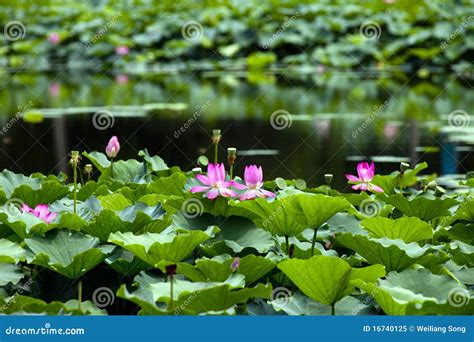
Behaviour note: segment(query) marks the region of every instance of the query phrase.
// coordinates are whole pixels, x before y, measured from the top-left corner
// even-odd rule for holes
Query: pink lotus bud
[[[108,157],[112,159],[116,157],[119,152],[120,148],[120,145],[117,137],[116,136],[112,136],[107,145],[105,150]]]
[[[58,44],[60,41],[60,37],[58,33],[57,32],[53,32],[49,35],[48,39],[50,43],[54,44]]]
[[[127,55],[130,51],[130,49],[126,46],[117,46],[115,50],[117,55],[123,56]]]
[[[239,269],[240,265],[240,258],[236,257],[231,264],[231,269],[234,273],[235,272]]]

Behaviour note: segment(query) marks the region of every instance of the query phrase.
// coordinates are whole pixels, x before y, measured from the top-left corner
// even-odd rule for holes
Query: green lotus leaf
[[[455,280],[445,275],[436,275],[424,268],[417,269],[408,269],[399,273],[395,272],[390,272],[385,280],[379,280],[378,284],[370,284],[360,280],[355,280],[354,284],[358,287],[366,292],[374,298],[386,314],[392,315],[421,314],[426,310],[431,312],[440,314],[447,309],[445,305],[453,302],[452,296],[461,290],[463,294],[470,295],[467,289],[462,288]],[[458,308],[451,307],[450,314],[460,314],[469,308],[459,306]]]
[[[411,217],[417,217],[424,221],[428,221],[438,217],[448,216],[452,214],[449,209],[459,204],[459,202],[452,198],[447,197],[442,199],[438,198],[431,199],[424,197],[416,197],[411,200],[400,194],[396,194],[382,199],[387,203],[392,205],[399,210],[405,215]]]
[[[183,190],[187,181],[187,177],[182,173],[177,172],[172,174],[171,176],[165,177],[161,177],[148,184],[147,188],[147,192],[154,194],[169,195],[183,196]]]
[[[106,169],[110,169],[110,161],[107,156],[103,153],[95,151],[89,152],[91,153],[83,152],[82,154],[91,161],[96,168],[102,173],[104,173]]]
[[[91,220],[94,216],[102,210],[102,207],[99,201],[96,197],[92,196],[85,201],[77,202],[76,212],[79,217],[87,221]],[[66,212],[73,213],[73,207],[74,207],[72,199],[61,199],[51,204],[49,210],[55,212]]]
[[[57,226],[54,224],[47,224],[42,220],[30,213],[24,213],[22,212],[12,204],[8,204],[8,205],[0,207],[0,221],[7,226],[17,235],[22,239],[26,238],[28,236],[36,234],[43,234],[48,231],[55,228]]]
[[[6,239],[0,239],[0,263],[16,263],[25,259],[25,253],[24,249],[17,244]]]
[[[438,230],[435,234],[435,239],[440,239],[444,237],[452,241],[458,240],[465,243],[473,245],[474,243],[474,224],[457,223],[453,227],[447,228],[442,228]]]
[[[108,209],[116,211],[120,211],[129,206],[133,203],[122,194],[118,193],[109,194],[109,195],[101,196],[97,197],[101,204],[101,205],[104,209]]]
[[[356,235],[368,235],[367,231],[361,228],[360,221],[353,215],[346,213],[336,213],[327,223],[327,225],[323,225],[318,231],[318,236],[323,239],[328,239],[335,234],[342,233],[350,233]],[[307,230],[303,232],[303,236],[310,242],[314,233],[312,230]]]
[[[34,207],[39,204],[46,204],[51,203],[64,197],[69,194],[70,191],[68,186],[59,183],[55,181],[43,181],[39,187],[31,187],[28,185],[22,185],[16,188],[12,193],[11,198],[19,199],[30,206],[30,207]]]
[[[474,268],[470,268],[465,266],[461,266],[450,260],[445,265],[448,270],[460,281],[460,283],[468,285],[474,285]]]
[[[417,174],[428,167],[428,163],[424,162],[423,163],[417,164],[414,169],[407,169],[402,176],[399,171],[395,171],[389,175],[376,175],[371,182],[379,186],[383,189],[385,194],[393,194],[395,188],[400,188],[404,189],[411,186],[415,185],[418,181]]]
[[[148,169],[149,170],[155,172],[159,171],[168,170],[169,168],[162,158],[158,157],[160,156],[155,156],[151,157],[148,152],[147,149],[145,149],[138,152],[138,155],[142,157],[143,158]]]
[[[311,299],[303,294],[299,291],[296,291],[293,295],[286,289],[280,289],[282,297],[274,299],[270,302],[273,308],[278,312],[282,311],[289,315],[293,316],[306,315],[310,316],[319,315],[331,315],[331,308],[329,305],[325,305]],[[375,313],[373,309],[368,305],[356,298],[351,296],[346,296],[335,304],[335,315],[369,315]],[[278,288],[273,291],[278,294]]]
[[[103,246],[99,246],[98,239],[84,234],[62,230],[51,232],[44,237],[37,236],[25,239],[25,243],[27,247],[27,259],[29,263],[39,265],[50,269],[57,272],[70,279],[77,279],[100,263],[113,251],[114,247],[109,245]]]
[[[81,186],[77,192],[77,199],[80,201],[85,201],[92,196],[96,197],[103,196],[110,194],[110,191],[106,184],[100,183],[96,183],[95,181],[91,180],[92,181],[87,181],[87,183]]]
[[[10,263],[0,262],[0,286],[4,286],[10,283],[12,284],[16,284],[25,276],[22,272],[20,267],[16,265]]]
[[[471,199],[465,199],[460,205],[454,216],[453,221],[458,220],[472,222],[474,222],[474,198],[469,198]]]
[[[309,227],[301,223],[303,215],[296,195],[295,195],[284,198],[275,200],[271,202],[263,198],[250,201],[245,201],[234,204],[235,207],[246,210],[245,214],[236,211],[234,214],[244,216],[253,220],[259,228],[265,229],[273,235],[286,236],[294,236],[299,234]]]
[[[376,217],[363,220],[361,223],[364,228],[368,231],[370,236],[376,238],[381,238],[386,237],[390,239],[400,239],[407,243],[420,241],[433,238],[433,230],[431,225],[415,217],[403,217],[395,220],[381,217]]]
[[[337,213],[346,210],[351,207],[351,204],[347,201],[341,198],[333,197],[320,194],[314,195],[297,195],[295,196],[302,210],[306,226],[316,229],[326,222]]]
[[[81,307],[80,311],[77,300],[70,300],[64,303],[57,301],[47,303],[43,300],[23,295],[17,293],[10,297],[0,297],[0,307],[3,313],[11,315],[22,315],[26,314],[30,315],[34,314],[59,315],[107,315],[106,311],[98,308],[90,301],[85,301],[81,303]]]
[[[138,289],[131,294],[123,284],[117,294],[119,297],[130,300],[140,306],[142,310],[141,314],[157,314],[172,313],[176,315],[185,314],[194,314],[210,312],[218,312],[229,309],[238,304],[242,304],[248,301],[249,298],[270,298],[272,289],[271,285],[258,284],[255,288],[244,288],[244,275],[234,274],[223,282],[192,282],[175,279],[173,281],[173,304],[171,304],[170,295],[170,283],[144,274],[135,277],[135,279]],[[157,307],[156,302],[167,303],[167,309]]]
[[[293,259],[285,260],[278,264],[278,268],[283,271],[302,292],[312,299],[327,305],[333,305],[338,301],[347,295],[353,292],[354,288],[349,281],[356,279],[363,279],[369,282],[374,282],[379,278],[385,276],[385,271],[382,265],[375,265],[359,269],[353,268],[346,262],[339,258],[331,256],[315,256],[307,260]]]
[[[21,174],[16,174],[8,170],[5,170],[0,173],[0,199],[2,203],[7,199],[11,197],[15,189],[23,185],[25,185],[33,189],[39,190],[41,182],[40,179],[28,177]]]
[[[207,254],[214,256],[222,254],[229,254],[240,253],[247,249],[252,249],[260,253],[267,253],[275,244],[270,233],[257,227],[252,221],[243,217],[233,216],[227,218],[221,217],[216,217],[208,213],[204,213],[195,217],[190,216],[186,217],[182,212],[178,212],[173,217],[173,226],[180,227],[190,230],[203,230],[210,226],[216,226],[221,230],[214,238],[205,242],[202,247]]]
[[[130,232],[123,233],[117,232],[110,235],[108,241],[120,246],[134,254],[151,265],[156,267],[160,262],[177,263],[189,257],[195,248],[205,241],[213,237],[219,231],[216,227],[212,227],[204,231],[195,230],[197,231],[178,230],[177,232],[166,234],[146,233],[139,235],[134,235]]]
[[[136,275],[140,272],[149,268],[149,264],[137,257],[129,251],[119,248],[112,254],[112,255],[105,259],[105,262],[113,269],[118,272],[122,275],[132,277]]]
[[[337,236],[336,242],[341,245],[354,251],[359,254],[372,264],[381,264],[385,266],[387,271],[399,271],[405,269],[413,264],[424,255],[430,251],[430,248],[426,247],[421,247],[415,242],[408,244],[399,239],[395,240],[386,238],[374,239],[364,236],[345,233]]]
[[[131,232],[135,234],[146,232],[160,232],[170,225],[170,221],[165,218],[165,214],[160,206],[150,207],[143,203],[137,202],[136,204],[126,207],[123,211],[116,212],[106,209],[97,214],[89,224],[81,229],[86,233],[99,238],[101,242],[106,242],[110,234],[116,232]]]
[[[474,246],[469,244],[464,243],[460,241],[453,241],[448,246],[452,255],[452,260],[456,263],[460,265],[465,265],[474,266]]]
[[[187,263],[179,263],[178,265],[177,272],[184,275],[192,281],[195,282],[203,282],[207,281],[216,282],[221,282],[227,280],[232,273],[231,265],[234,259],[229,255],[221,255],[211,259],[203,258],[195,261],[195,266]],[[240,259],[240,266],[236,272],[245,276],[245,280],[248,285],[258,280],[273,269],[277,265],[271,259],[250,254]]]

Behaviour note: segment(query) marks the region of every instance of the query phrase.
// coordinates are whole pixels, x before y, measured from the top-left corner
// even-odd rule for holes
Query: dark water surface
[[[429,172],[441,174],[463,173],[474,169],[472,139],[452,138],[448,117],[455,110],[469,111],[473,106],[472,89],[464,82],[451,75],[434,75],[425,79],[407,77],[396,80],[392,77],[362,78],[356,75],[311,73],[280,76],[259,74],[255,75],[220,73],[196,73],[161,75],[136,75],[88,74],[79,71],[59,74],[1,73],[0,111],[3,129],[0,156],[0,167],[27,174],[34,172],[54,173],[67,170],[67,155],[70,150],[103,150],[110,136],[117,135],[122,143],[121,158],[135,158],[137,151],[144,148],[163,157],[169,165],[178,165],[184,169],[194,168],[198,156],[203,153],[212,156],[210,132],[214,127],[223,130],[221,159],[225,157],[225,147],[237,147],[241,153],[237,167],[237,173],[248,163],[262,164],[266,178],[304,178],[312,185],[323,183],[323,173],[334,173],[336,186],[345,186],[344,172],[353,172],[358,160],[370,159],[375,160],[378,172],[385,173],[398,169],[400,161],[417,162],[426,161],[430,164]],[[113,116],[98,124],[92,115],[103,106]],[[27,114],[15,121],[15,113]]]

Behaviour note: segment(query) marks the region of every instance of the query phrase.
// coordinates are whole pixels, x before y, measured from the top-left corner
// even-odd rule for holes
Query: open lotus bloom
[[[239,190],[244,190],[244,192],[240,195],[239,200],[246,200],[258,198],[265,198],[267,197],[274,198],[275,194],[269,191],[263,189],[263,172],[261,166],[254,165],[250,165],[245,167],[244,176],[244,185],[237,182],[233,181],[233,187]]]
[[[29,205],[23,204],[21,208],[23,212],[31,213],[48,224],[50,224],[56,217],[58,213],[49,211],[49,209],[48,205],[44,204],[39,204],[33,209],[28,206]]]
[[[105,150],[108,157],[111,158],[115,158],[119,152],[120,148],[120,145],[117,137],[116,136],[112,136],[107,145]]]
[[[351,187],[356,190],[376,192],[383,192],[382,188],[376,185],[371,183],[372,179],[374,178],[375,172],[375,166],[373,161],[370,165],[368,162],[360,162],[357,166],[357,170],[358,176],[347,174],[345,175],[351,184],[355,184]]]
[[[234,197],[237,195],[234,191],[230,189],[233,182],[226,180],[226,174],[224,164],[217,164],[209,163],[207,173],[207,175],[200,174],[196,175],[196,179],[203,185],[193,187],[190,191],[193,193],[198,193],[202,192],[206,193],[207,198],[211,199],[215,199],[218,195],[225,197]]]

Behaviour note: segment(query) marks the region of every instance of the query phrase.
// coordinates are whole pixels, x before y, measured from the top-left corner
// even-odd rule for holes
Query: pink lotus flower
[[[51,96],[56,97],[59,95],[60,87],[61,86],[57,83],[52,83],[49,88],[49,92]]]
[[[49,211],[49,209],[48,205],[44,204],[38,204],[35,208],[35,209],[30,208],[27,204],[23,204],[21,208],[22,211],[27,213],[31,213],[48,224],[50,224],[56,217],[58,213]]]
[[[57,32],[53,32],[49,35],[48,39],[51,44],[55,44],[55,45],[59,43],[60,41],[60,37],[58,33]]]
[[[244,200],[253,199],[257,197],[262,198],[270,197],[274,199],[275,194],[269,191],[262,189],[263,185],[263,172],[261,166],[251,165],[245,167],[244,175],[244,179],[245,185],[238,183],[234,181],[232,186],[240,190],[245,190],[245,192],[240,196],[240,200]]]
[[[190,190],[192,193],[205,192],[207,193],[207,198],[211,199],[215,199],[219,195],[226,197],[234,197],[238,195],[234,191],[230,189],[232,182],[230,181],[226,181],[226,174],[224,164],[217,164],[209,163],[207,172],[207,176],[200,174],[196,175],[196,179],[203,185],[194,187]]]
[[[108,157],[112,159],[116,157],[119,152],[120,148],[120,145],[117,137],[116,136],[112,136],[107,145],[105,150]]]
[[[115,51],[117,55],[122,56],[123,56],[127,55],[130,51],[130,49],[126,46],[120,46],[116,47]]]
[[[383,192],[383,189],[376,185],[370,183],[374,177],[375,173],[375,167],[373,161],[370,165],[366,162],[360,162],[357,166],[358,177],[348,174],[345,175],[348,180],[354,184],[356,184],[351,187],[356,190],[366,191],[367,190],[374,192]]]

